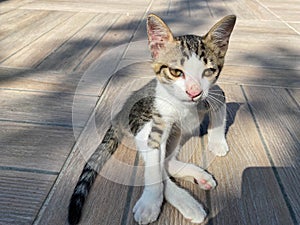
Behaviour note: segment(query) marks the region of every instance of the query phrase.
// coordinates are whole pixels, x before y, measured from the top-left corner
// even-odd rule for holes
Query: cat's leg
[[[182,162],[173,157],[166,164],[168,173],[173,177],[178,178],[180,178],[194,183],[198,185],[201,189],[208,190],[212,189],[216,186],[216,182],[211,174],[210,174],[200,167],[197,166],[193,164]]]
[[[135,138],[137,147],[139,152],[143,158],[145,164],[144,168],[144,172],[145,186],[142,195],[135,205],[133,209],[134,217],[136,221],[140,224],[148,224],[156,220],[160,213],[163,200],[163,184],[162,163],[162,159],[164,159],[164,154],[163,149],[151,148],[148,143],[148,137],[151,130],[151,123],[148,123],[142,130]]]
[[[225,138],[226,120],[226,106],[225,102],[217,109],[213,109],[213,110],[209,112],[209,118],[210,122],[208,130],[208,150],[214,153],[215,155],[220,156],[224,156],[228,153],[229,149]]]
[[[172,182],[168,176],[164,181],[165,187],[165,192],[164,190],[166,200],[178,210],[185,218],[189,220],[193,223],[202,223],[207,215],[202,205],[195,199],[185,190],[179,187],[173,182]]]
[[[133,209],[134,217],[136,221],[140,224],[146,224],[156,221],[160,213],[163,199],[163,190],[162,175],[160,161],[160,154],[159,150],[155,149],[144,151],[140,151],[140,152],[144,159],[145,163],[145,169],[144,173],[145,181],[145,186],[142,195],[135,205]]]

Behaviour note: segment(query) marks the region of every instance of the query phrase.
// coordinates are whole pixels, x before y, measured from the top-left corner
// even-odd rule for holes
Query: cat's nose
[[[201,95],[202,94],[202,90],[196,89],[198,90],[187,90],[186,93],[193,99]]]
[[[186,92],[189,96],[190,97],[193,99],[201,95],[202,93],[202,89],[201,89],[200,85],[196,84],[198,83],[192,82],[188,82],[186,88]]]

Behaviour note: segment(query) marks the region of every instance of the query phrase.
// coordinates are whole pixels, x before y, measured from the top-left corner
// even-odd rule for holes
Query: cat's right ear
[[[173,35],[171,31],[167,25],[157,16],[153,14],[149,14],[147,20],[147,30],[149,45],[149,49],[150,47],[151,54],[154,59],[158,57],[160,51],[165,48],[167,43],[171,42],[174,40]]]

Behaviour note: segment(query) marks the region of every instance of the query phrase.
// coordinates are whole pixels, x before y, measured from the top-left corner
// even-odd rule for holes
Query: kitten
[[[163,198],[180,211],[184,217],[195,223],[200,223],[204,221],[206,213],[202,205],[198,202],[185,190],[177,186],[169,177],[182,178],[191,181],[204,190],[208,190],[216,187],[216,182],[212,176],[203,169],[195,165],[182,162],[177,160],[176,156],[181,147],[183,138],[190,135],[192,130],[197,130],[205,114],[209,114],[210,122],[208,130],[208,150],[219,156],[224,156],[228,151],[228,146],[225,138],[226,110],[225,97],[223,91],[215,85],[222,69],[231,33],[235,24],[236,19],[234,15],[227,16],[214,25],[205,36],[187,35],[174,37],[167,25],[156,15],[150,14],[147,19],[147,30],[150,49],[153,61],[152,65],[156,78],[136,92],[127,101],[124,108],[114,119],[102,142],[95,151],[85,165],[70,201],[69,210],[69,224],[75,224],[79,222],[84,202],[97,175],[107,160],[114,154],[123,135],[128,130],[134,135],[136,146],[145,163],[145,169],[144,173],[145,185],[142,195],[135,205],[133,211],[135,220],[140,224],[148,224],[156,220],[160,214]]]

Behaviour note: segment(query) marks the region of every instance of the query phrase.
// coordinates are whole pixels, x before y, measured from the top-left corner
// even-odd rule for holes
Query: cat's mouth
[[[199,95],[191,99],[193,102],[198,102],[202,99],[202,95],[203,94]]]

